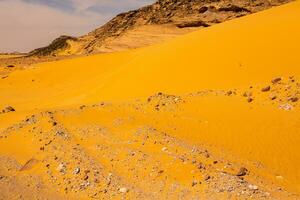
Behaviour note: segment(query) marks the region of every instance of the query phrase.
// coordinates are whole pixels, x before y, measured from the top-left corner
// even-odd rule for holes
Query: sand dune
[[[79,198],[90,197],[141,199],[153,198],[170,199],[203,197],[207,199],[299,199],[300,185],[299,109],[300,87],[299,49],[300,41],[300,2],[296,1],[279,7],[223,23],[176,38],[168,42],[140,49],[53,62],[37,64],[28,69],[15,71],[0,81],[0,108],[11,106],[17,111],[0,114],[0,157],[4,167],[0,168],[0,187],[4,191],[12,189],[1,183],[2,179],[9,183],[18,183],[23,189],[28,181],[34,185],[40,183],[44,187],[29,186],[33,194],[46,194],[41,188],[53,188],[46,195],[56,195],[60,198]],[[247,168],[249,173],[241,179],[236,175],[242,166]],[[11,197],[6,191],[2,197]]]

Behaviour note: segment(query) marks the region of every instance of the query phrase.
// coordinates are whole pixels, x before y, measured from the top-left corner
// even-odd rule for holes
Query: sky
[[[102,25],[118,13],[138,8],[145,5],[150,4],[156,0],[0,0],[0,52],[12,52],[16,51],[21,52],[27,52],[36,48],[48,45],[51,41],[61,35],[79,36],[87,33]]]

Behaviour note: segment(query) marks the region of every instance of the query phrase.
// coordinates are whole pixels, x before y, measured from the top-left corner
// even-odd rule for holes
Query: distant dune
[[[296,1],[291,3],[232,20],[177,37],[171,40],[144,48],[38,64],[22,70],[16,70],[0,78],[0,168],[0,199],[12,199],[16,195],[26,199],[38,198],[63,199],[201,199],[300,199],[300,134],[300,109],[299,105],[300,91],[300,59],[298,55],[300,43],[300,2]]]

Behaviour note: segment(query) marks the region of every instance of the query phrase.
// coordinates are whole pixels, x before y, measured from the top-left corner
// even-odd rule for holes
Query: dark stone
[[[245,167],[242,167],[236,175],[237,176],[243,176],[247,175],[248,171]]]
[[[278,83],[282,80],[279,76],[278,78],[274,78],[271,82],[274,84]]]
[[[288,100],[292,102],[296,102],[300,99],[297,97],[290,97]]]
[[[269,86],[267,86],[261,89],[262,92],[266,92],[270,91],[271,87]]]

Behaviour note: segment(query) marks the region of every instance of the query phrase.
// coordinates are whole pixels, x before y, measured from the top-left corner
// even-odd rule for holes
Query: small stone
[[[252,92],[247,91],[243,93],[243,96],[246,97],[251,97],[252,96]]]
[[[287,100],[292,102],[296,102],[300,99],[297,97],[291,97]]]
[[[62,163],[58,165],[57,170],[58,171],[62,173],[65,173],[66,171],[66,165],[63,163]]]
[[[169,149],[167,147],[163,147],[161,150],[165,152],[166,151]]]
[[[258,190],[258,186],[250,184],[249,186],[248,184],[248,188],[251,190]]]
[[[230,96],[234,93],[231,91],[232,90],[226,92],[227,97],[228,96]]]
[[[272,100],[274,100],[278,97],[274,94],[270,94],[269,98]]]
[[[197,181],[193,180],[192,183],[192,187],[196,186],[198,183]]]
[[[209,152],[206,150],[200,153],[204,155],[203,156],[206,158],[209,158],[210,156]]]
[[[123,187],[119,189],[119,192],[123,193],[127,193],[129,190],[125,187]]]
[[[199,163],[198,168],[198,169],[203,170],[207,169],[206,168],[204,164],[203,163]]]
[[[212,178],[211,177],[210,175],[206,175],[204,178],[205,181],[207,181]]]
[[[247,97],[247,102],[250,103],[254,100],[253,98],[249,97],[248,99]]]
[[[237,176],[243,176],[247,175],[248,171],[245,167],[242,167],[236,175]]]
[[[284,111],[289,111],[293,109],[293,106],[289,104],[281,104],[283,105],[279,105],[279,109],[286,110]]]
[[[107,178],[106,183],[108,187],[111,183],[111,178]]]
[[[266,92],[270,91],[271,87],[269,86],[267,86],[261,89],[262,92]]]
[[[56,135],[63,136],[66,134],[62,131],[58,131],[57,130]]]
[[[86,108],[86,105],[82,105],[79,107],[82,111],[82,109]]]
[[[282,80],[279,76],[278,78],[274,78],[271,82],[274,84],[278,83]]]
[[[137,154],[135,152],[130,152],[132,153],[129,155],[134,156]]]
[[[80,168],[78,167],[74,170],[74,174],[79,174],[80,172]]]

